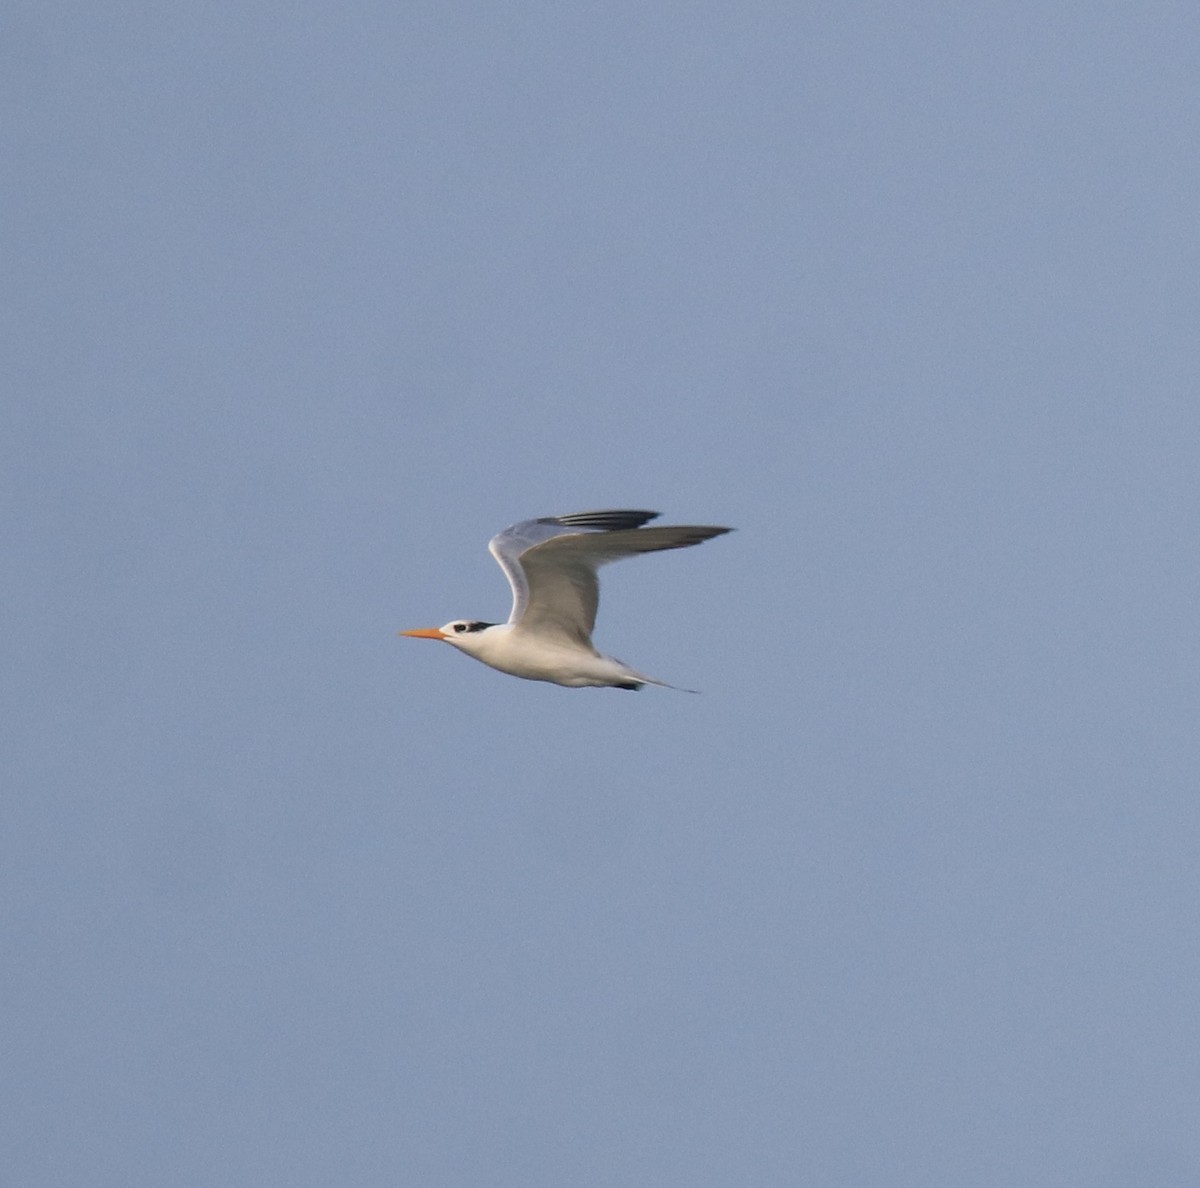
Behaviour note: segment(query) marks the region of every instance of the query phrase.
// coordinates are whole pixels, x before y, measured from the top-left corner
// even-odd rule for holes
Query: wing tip
[[[621,509],[592,511],[540,518],[537,522],[575,528],[582,528],[603,531],[614,531],[640,528],[651,520],[658,518],[661,513],[645,510]]]

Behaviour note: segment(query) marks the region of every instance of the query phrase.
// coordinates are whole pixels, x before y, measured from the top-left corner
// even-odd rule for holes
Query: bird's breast
[[[622,676],[622,668],[608,658],[563,638],[526,633],[514,629],[510,623],[486,629],[474,640],[470,654],[489,666],[515,676],[572,686],[613,684]]]

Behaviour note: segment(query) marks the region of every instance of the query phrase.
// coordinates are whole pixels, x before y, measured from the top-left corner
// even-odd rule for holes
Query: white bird
[[[637,510],[607,510],[528,520],[509,526],[490,541],[489,548],[513,587],[513,604],[508,623],[498,624],[472,620],[455,620],[441,627],[402,631],[401,635],[444,641],[489,666],[515,676],[573,687],[596,686],[637,690],[645,683],[671,687],[595,650],[591,638],[599,601],[598,566],[641,553],[688,547],[732,530],[722,526],[643,526],[660,513]]]

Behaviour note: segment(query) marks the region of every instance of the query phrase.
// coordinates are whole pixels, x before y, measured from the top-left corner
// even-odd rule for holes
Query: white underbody
[[[459,638],[448,638],[446,642],[495,669],[525,679],[550,682],[569,687],[607,687],[665,683],[646,676],[615,659],[563,636],[535,634],[521,630],[519,625],[501,623]]]

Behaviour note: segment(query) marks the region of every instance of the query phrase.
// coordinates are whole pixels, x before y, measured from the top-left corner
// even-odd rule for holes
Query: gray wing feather
[[[603,511],[525,521],[506,529],[490,541],[489,548],[510,580],[515,598],[509,622],[540,634],[558,634],[589,647],[599,601],[597,569],[604,564],[641,553],[689,547],[731,530],[723,527],[699,526],[640,527],[658,514],[644,511]]]

